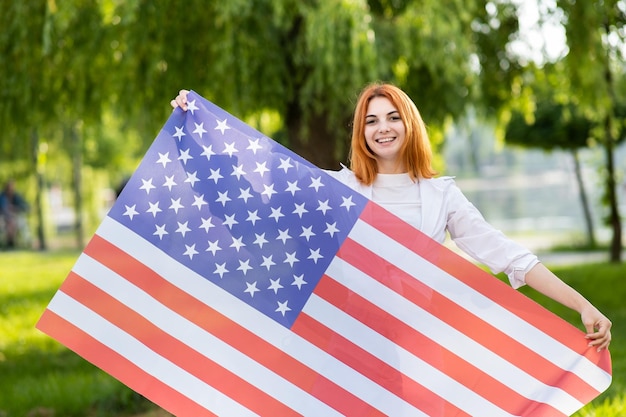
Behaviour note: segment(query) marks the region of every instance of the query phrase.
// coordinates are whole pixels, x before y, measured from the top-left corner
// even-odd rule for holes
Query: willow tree
[[[329,0],[323,1],[269,0],[214,2],[192,0],[179,4],[163,0],[140,0],[121,3],[111,11],[110,19],[116,22],[119,38],[117,42],[123,81],[120,85],[118,108],[139,124],[149,120],[153,126],[167,114],[169,101],[180,88],[194,89],[227,110],[244,119],[268,111],[280,116],[282,127],[273,137],[321,167],[335,168],[346,159],[350,117],[357,92],[368,82],[376,80],[392,81],[403,88],[414,98],[431,128],[439,127],[452,117],[458,116],[473,97],[473,91],[482,72],[478,70],[482,61],[505,49],[509,36],[500,36],[502,32],[517,28],[501,24],[500,9],[483,0],[426,0],[416,1],[370,0]],[[486,51],[477,44],[477,33],[484,38],[498,34],[491,42],[492,50]]]
[[[619,80],[624,76],[625,65],[624,47],[626,39],[626,3],[622,0],[585,1],[577,0],[557,0],[557,5],[563,13],[569,51],[565,59],[573,98],[588,116],[599,123],[595,135],[603,147],[605,155],[605,198],[608,208],[607,224],[612,228],[612,237],[610,247],[610,259],[614,262],[620,262],[622,251],[622,228],[617,199],[617,187],[614,150],[622,129],[623,119],[618,116],[618,98],[616,94]]]

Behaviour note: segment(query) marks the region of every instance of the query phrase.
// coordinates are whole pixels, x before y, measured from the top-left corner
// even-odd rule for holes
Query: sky
[[[520,30],[522,39],[514,42],[511,47],[513,51],[538,63],[545,62],[547,55],[548,60],[554,60],[564,55],[567,51],[565,30],[558,20],[558,17],[540,23],[540,9],[545,19],[548,14],[547,10],[552,10],[556,9],[556,4],[554,0],[515,0],[520,8]]]

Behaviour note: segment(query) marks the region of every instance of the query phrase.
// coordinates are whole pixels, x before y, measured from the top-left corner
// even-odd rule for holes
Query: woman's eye
[[[366,120],[365,124],[368,125],[374,124],[377,121],[374,119],[369,119],[367,120]]]
[[[401,119],[401,117],[399,116],[391,116],[390,120],[395,121],[400,121]]]

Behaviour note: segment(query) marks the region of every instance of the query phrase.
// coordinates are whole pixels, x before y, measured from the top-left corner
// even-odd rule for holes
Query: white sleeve
[[[487,222],[479,211],[462,193],[456,185],[452,184],[448,189],[448,209],[447,228],[455,244],[474,259],[484,264],[494,273],[505,272],[513,288],[518,288],[525,284],[525,274],[539,262],[538,258],[526,248],[506,237],[501,231],[496,229]]]

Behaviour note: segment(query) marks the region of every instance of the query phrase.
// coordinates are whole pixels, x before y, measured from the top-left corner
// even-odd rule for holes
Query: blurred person
[[[599,351],[609,347],[612,322],[584,297],[544,266],[533,253],[510,239],[487,222],[479,211],[463,194],[451,176],[437,177],[432,165],[432,152],[426,127],[416,106],[409,96],[398,87],[387,83],[374,83],[365,87],[360,94],[354,112],[350,153],[350,168],[344,167],[338,171],[327,171],[330,175],[359,192],[440,243],[444,242],[448,232],[457,246],[477,261],[488,266],[493,273],[505,272],[514,288],[527,285],[561,304],[578,312],[585,328],[588,344]],[[171,101],[171,106],[186,111],[188,90],[181,90],[176,98]]]
[[[14,180],[8,180],[0,194],[0,219],[4,226],[4,237],[5,243],[8,248],[13,248],[16,246],[19,234],[25,226],[23,215],[28,211],[29,207],[26,201],[21,194],[16,191]]]

